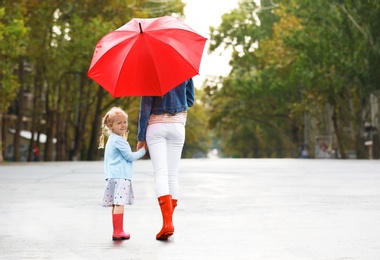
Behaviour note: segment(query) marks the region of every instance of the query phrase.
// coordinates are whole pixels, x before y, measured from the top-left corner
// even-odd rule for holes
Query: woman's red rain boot
[[[163,226],[160,232],[156,235],[156,239],[159,240],[167,240],[174,232],[174,227],[172,221],[173,208],[172,201],[172,196],[170,195],[166,195],[158,198],[158,200],[161,210],[163,221]]]
[[[123,214],[114,214],[112,215],[113,221],[113,232],[112,239],[115,240],[125,240],[130,238],[130,234],[128,232],[124,232],[123,227]]]
[[[173,213],[174,211],[174,210],[177,205],[177,200],[176,199],[172,199]]]

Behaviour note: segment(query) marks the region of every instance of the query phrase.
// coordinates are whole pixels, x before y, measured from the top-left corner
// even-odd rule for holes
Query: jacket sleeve
[[[119,137],[115,142],[115,146],[116,148],[121,154],[124,159],[131,162],[139,159],[144,156],[145,152],[146,152],[144,148],[142,148],[139,150],[135,152],[132,151],[130,146],[126,140],[122,137]]]
[[[142,96],[140,102],[139,120],[138,125],[138,131],[137,140],[140,141],[145,141],[146,139],[146,132],[150,115],[152,110],[153,101],[154,97],[150,96]]]
[[[186,95],[187,103],[188,107],[192,107],[194,103],[194,86],[192,78],[190,78],[186,83]]]

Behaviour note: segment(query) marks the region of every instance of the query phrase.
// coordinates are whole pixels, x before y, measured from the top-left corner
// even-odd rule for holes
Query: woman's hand
[[[137,150],[140,150],[143,146],[147,152],[148,149],[146,141],[138,141],[137,144]]]

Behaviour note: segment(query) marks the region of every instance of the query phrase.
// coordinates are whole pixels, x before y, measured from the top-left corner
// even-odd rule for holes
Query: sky
[[[209,26],[219,26],[221,22],[221,16],[225,13],[230,11],[238,6],[238,0],[188,0],[184,11],[186,16],[184,22],[201,35],[209,39]],[[214,75],[227,75],[231,69],[228,63],[231,56],[231,51],[226,51],[218,50],[208,55],[209,41],[207,41],[206,44],[201,62],[199,75],[193,78],[196,87],[200,87],[207,76]]]

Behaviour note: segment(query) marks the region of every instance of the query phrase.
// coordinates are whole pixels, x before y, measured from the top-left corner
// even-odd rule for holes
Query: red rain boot
[[[177,200],[176,199],[172,199],[173,212],[174,214],[174,210],[177,205]]]
[[[113,221],[113,232],[112,239],[115,240],[125,240],[130,238],[130,234],[128,232],[124,232],[123,227],[123,214],[114,214],[112,215]]]
[[[161,210],[163,221],[163,226],[160,232],[156,235],[156,239],[159,240],[167,240],[174,232],[174,227],[172,221],[173,206],[172,203],[172,196],[170,195],[166,195],[158,198],[158,200]]]

